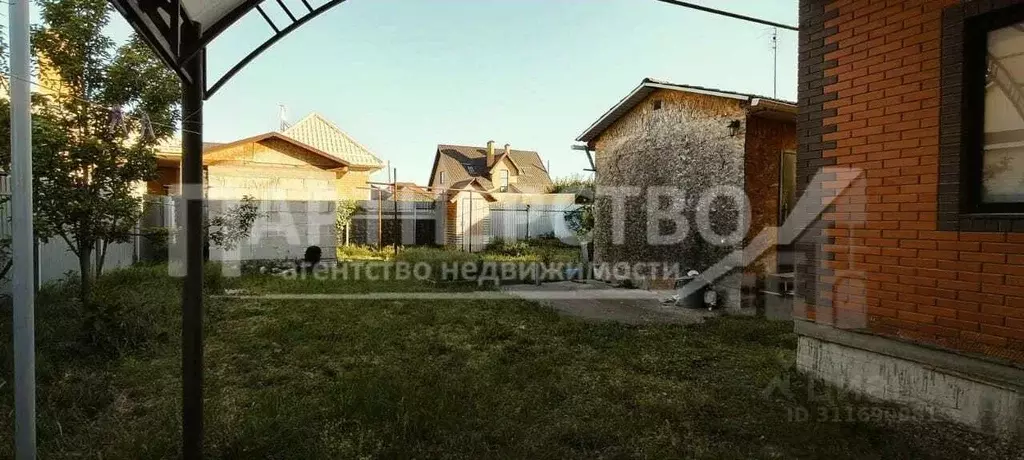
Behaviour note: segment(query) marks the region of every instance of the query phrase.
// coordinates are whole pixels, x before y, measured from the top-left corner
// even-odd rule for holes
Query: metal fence
[[[562,239],[570,239],[576,236],[568,227],[565,220],[565,213],[578,209],[580,205],[541,205],[507,204],[498,203],[490,205],[490,238],[500,238],[513,241],[544,236],[552,236]]]
[[[59,237],[54,237],[45,242],[35,241],[36,277],[35,281],[37,286],[53,281],[59,280],[79,271],[79,260],[66,243]],[[103,264],[103,269],[108,270],[132,265],[139,260],[140,240],[137,236],[127,243],[114,243],[109,246]],[[0,206],[0,238],[10,238],[12,231],[10,201],[5,199]],[[6,198],[11,196],[11,185],[9,176],[3,175],[0,179],[0,196]],[[10,279],[1,279],[0,284],[0,293],[10,293]],[[92,262],[94,268],[98,264],[99,256],[98,251],[94,251]]]
[[[443,199],[435,201],[417,201],[365,200],[357,202],[358,208],[347,235],[348,244],[413,246],[422,245],[442,245],[468,251],[479,251],[496,238],[514,241],[550,235],[562,239],[571,239],[575,236],[565,223],[565,214],[580,207],[576,205],[535,205],[502,203],[452,202]],[[327,201],[260,201],[259,206],[264,215],[255,223],[251,236],[229,252],[211,247],[210,260],[292,259],[301,258],[306,246],[319,245],[326,257],[333,257],[337,246],[346,242],[346,234],[337,234],[334,224],[338,204]],[[104,260],[104,270],[129,266],[141,260],[166,257],[167,247],[141,236],[147,230],[158,228],[172,229],[178,226],[177,205],[174,196],[146,195],[143,200],[143,215],[130,242],[111,244]],[[79,260],[60,237],[36,244],[37,285],[61,279],[79,270]],[[11,235],[10,203],[0,204],[0,239]],[[222,212],[237,202],[207,202],[208,213]],[[0,196],[10,196],[10,182],[8,176],[0,175]],[[0,292],[10,292],[9,280],[0,280]],[[93,265],[97,263],[99,255],[94,253]]]
[[[435,201],[416,201],[365,200],[357,202],[357,212],[353,215],[349,238],[349,244],[381,245],[385,246],[396,244],[407,246],[437,245],[444,244],[443,238],[444,209],[443,202]]]

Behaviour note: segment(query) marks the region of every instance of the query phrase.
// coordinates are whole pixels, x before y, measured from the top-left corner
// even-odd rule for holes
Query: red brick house
[[[839,196],[796,245],[808,260],[797,272],[798,310],[806,316],[795,325],[799,335],[798,366],[807,373],[875,397],[905,403],[1005,437],[1024,439],[1024,166],[1024,1],[890,0],[800,0],[798,191],[808,193],[812,177],[824,167],[853,167],[862,170],[860,191],[825,190]],[[864,321],[836,321],[841,317]]]

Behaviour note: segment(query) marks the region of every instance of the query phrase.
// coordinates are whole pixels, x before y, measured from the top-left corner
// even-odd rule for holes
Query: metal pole
[[[400,232],[399,229],[398,211],[397,178],[397,168],[394,168],[392,177],[393,181],[392,187],[393,193],[393,204],[394,212],[392,221],[393,223],[392,235],[393,239],[393,251],[396,255],[398,252],[398,240]]]
[[[17,460],[28,460],[36,458],[34,285],[32,154],[30,83],[31,73],[29,19],[29,0],[11,0],[9,10],[11,79],[10,84],[12,189],[13,259],[12,275],[15,424],[15,450]]]
[[[378,209],[377,218],[378,216],[377,229],[377,247],[378,251],[381,251],[383,246],[383,238],[382,223],[383,225],[382,215],[383,201],[382,190],[377,189],[376,204]]]
[[[181,169],[186,218],[185,240],[186,260],[186,272],[182,295],[182,387],[183,391],[182,422],[183,457],[187,460],[197,460],[202,458],[203,426],[203,401],[202,397],[203,375],[203,258],[204,253],[203,240],[203,171],[202,166],[204,81],[205,51],[199,51],[184,67],[194,81],[183,83],[182,110],[182,165]]]
[[[529,217],[530,206],[528,203],[526,206],[526,239],[528,240],[530,237],[529,224],[530,226],[530,215]]]
[[[773,46],[773,97],[777,98],[778,74],[778,66],[777,62],[778,54],[778,31],[776,27],[773,32],[773,38],[772,36]]]

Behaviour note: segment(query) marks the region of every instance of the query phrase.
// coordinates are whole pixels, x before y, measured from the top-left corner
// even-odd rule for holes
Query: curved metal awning
[[[211,97],[219,88],[248,64],[282,38],[312,19],[346,0],[110,0],[113,5],[158,54],[160,58],[186,82],[192,82],[193,78],[184,64],[194,57],[217,37],[253,10],[257,10],[273,31],[273,35],[251,51],[211,84],[205,83],[204,99]],[[286,20],[275,22],[266,11],[271,8],[277,9]]]

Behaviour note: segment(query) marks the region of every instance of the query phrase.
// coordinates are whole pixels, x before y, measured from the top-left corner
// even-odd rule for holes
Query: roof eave
[[[655,81],[646,77],[637,87],[618,103],[609,110],[577,137],[575,141],[590,143],[619,119],[635,107],[655,90],[661,89],[707,95],[743,101],[749,101],[762,98],[756,98],[749,95],[725,92],[683,85],[678,85]]]
[[[281,133],[274,131],[212,147],[204,152],[204,155],[209,155],[224,150],[248,143],[257,143],[272,138],[281,140],[338,163],[344,166],[359,166],[332,155]]]

